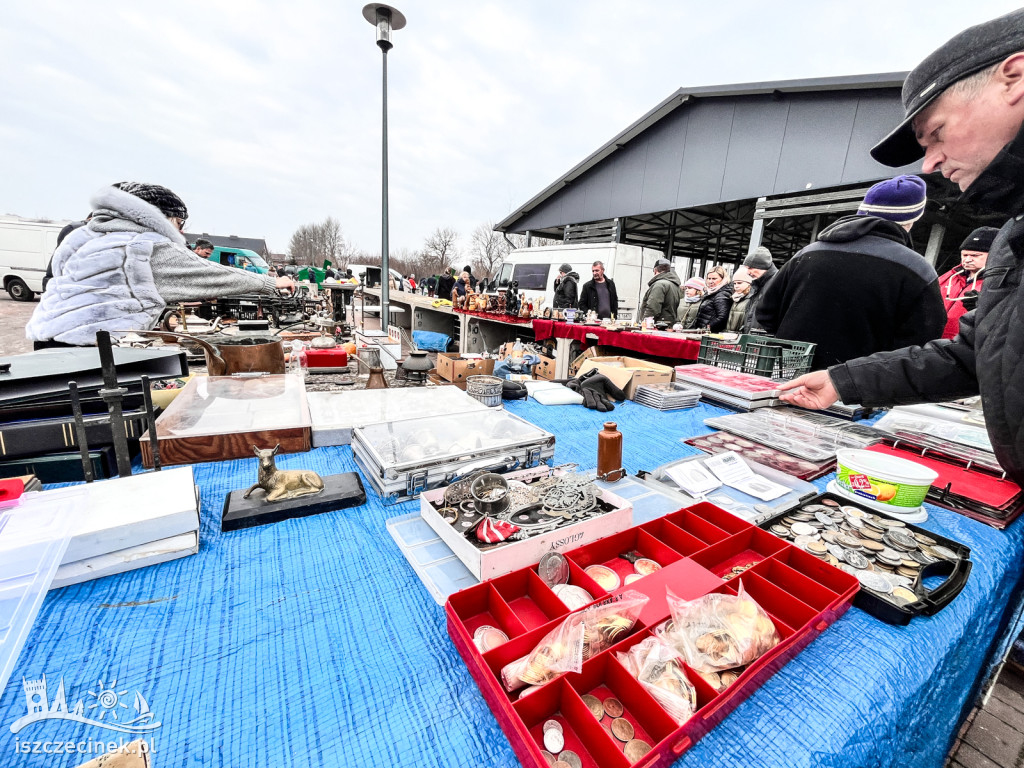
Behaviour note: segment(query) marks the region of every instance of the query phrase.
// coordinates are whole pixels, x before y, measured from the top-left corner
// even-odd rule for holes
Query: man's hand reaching
[[[832,383],[827,371],[816,371],[797,378],[780,386],[780,398],[785,402],[794,404],[809,409],[822,410],[827,408],[840,399]]]

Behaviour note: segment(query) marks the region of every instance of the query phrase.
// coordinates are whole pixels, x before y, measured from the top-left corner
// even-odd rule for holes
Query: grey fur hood
[[[186,241],[183,235],[158,208],[136,196],[111,186],[101,189],[92,196],[90,202],[93,218],[89,225],[94,230],[99,232],[120,231],[145,231],[154,232],[165,237],[173,243],[185,246]],[[118,225],[117,221],[127,222],[137,225],[139,229]]]

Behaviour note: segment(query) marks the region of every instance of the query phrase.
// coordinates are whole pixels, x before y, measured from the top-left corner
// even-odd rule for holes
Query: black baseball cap
[[[1005,15],[966,29],[955,36],[927,57],[907,76],[902,89],[902,99],[905,110],[905,119],[870,151],[871,156],[878,162],[891,167],[901,167],[922,158],[925,152],[917,141],[912,123],[914,117],[937,98],[950,86],[966,77],[998,63],[1013,53],[1024,50],[1024,9],[1019,9]]]

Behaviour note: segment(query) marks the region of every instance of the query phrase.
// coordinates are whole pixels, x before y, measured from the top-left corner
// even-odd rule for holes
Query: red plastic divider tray
[[[568,552],[569,582],[585,588],[598,601],[610,595],[584,572],[592,565],[605,565],[622,577],[633,572],[630,563],[618,555],[636,551],[662,565],[661,569],[613,591],[637,590],[650,598],[629,637],[584,662],[581,672],[564,674],[526,696],[505,691],[499,675],[504,666],[528,654],[570,611],[537,575],[536,566],[507,574],[451,595],[446,605],[448,632],[524,767],[547,768],[543,754],[543,723],[552,719],[561,723],[565,748],[576,752],[585,768],[622,768],[670,765],[850,607],[859,587],[858,580],[711,504],[701,503]],[[616,655],[650,636],[654,627],[669,618],[665,588],[688,600],[713,592],[735,594],[740,583],[773,620],[782,642],[742,670],[735,682],[720,692],[687,666],[686,673],[697,692],[698,709],[691,719],[679,726],[616,659]],[[611,734],[609,715],[598,721],[582,699],[587,694],[620,700],[636,738],[646,741],[653,749],[633,764],[624,754],[624,744]],[[510,640],[482,654],[473,643],[473,633],[484,624],[500,628]]]

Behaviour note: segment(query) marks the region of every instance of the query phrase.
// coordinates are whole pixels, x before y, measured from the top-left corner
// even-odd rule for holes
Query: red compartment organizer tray
[[[449,634],[524,766],[546,768],[549,764],[543,753],[543,723],[553,719],[561,725],[565,749],[574,751],[585,768],[667,767],[848,609],[859,588],[858,580],[709,503],[701,503],[568,552],[569,583],[584,587],[597,601],[626,590],[637,590],[650,598],[629,637],[583,663],[582,672],[564,674],[525,696],[505,691],[500,678],[502,667],[524,656],[570,612],[531,566],[485,582],[451,595],[446,605]],[[735,594],[739,583],[773,620],[782,642],[742,670],[737,679],[721,692],[687,666],[686,673],[697,692],[697,712],[679,726],[614,657],[651,635],[654,627],[669,618],[665,588],[689,600],[711,592]],[[635,735],[653,748],[633,763],[624,753],[624,743],[611,735],[609,715],[598,721],[582,698],[590,693],[602,701],[617,698]],[[630,551],[657,562],[662,568],[625,586],[625,576],[634,573],[633,565],[619,556]],[[481,654],[472,640],[475,631],[488,624],[507,634],[509,640]],[[610,594],[585,572],[596,564],[612,569],[623,583]]]

